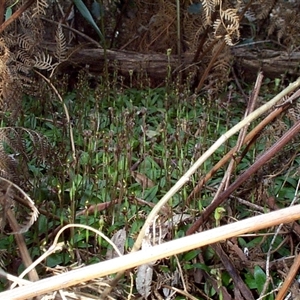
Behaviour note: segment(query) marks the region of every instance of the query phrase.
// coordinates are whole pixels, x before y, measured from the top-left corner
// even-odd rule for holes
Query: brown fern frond
[[[227,44],[223,50],[221,54],[219,54],[216,61],[215,61],[208,77],[206,85],[204,87],[205,90],[208,91],[208,95],[211,97],[219,93],[224,89],[224,85],[230,80],[230,78],[229,74],[231,69],[232,55],[230,52],[230,48]],[[213,48],[212,51],[212,55],[217,52],[220,46],[223,43],[221,39]]]
[[[205,13],[206,19],[206,23],[208,26],[211,22],[211,17],[213,13],[215,10],[216,5],[218,5],[220,1],[216,0],[203,0],[201,1],[202,3],[203,9]]]
[[[0,39],[0,109],[4,112],[11,112],[11,119],[14,120],[20,110],[20,89],[18,89],[18,85],[14,81],[10,70],[8,66],[11,54],[5,43],[3,39]]]
[[[0,151],[1,166],[0,167],[0,176],[9,180],[17,184],[20,184],[20,179],[18,175],[18,164],[16,160],[10,155],[8,155],[2,148]]]
[[[187,44],[190,51],[192,51],[196,50],[200,40],[206,29],[205,22],[203,19],[205,17],[204,13],[196,15],[185,14],[183,22],[184,37],[185,41]]]
[[[19,34],[17,34],[7,33],[3,39],[5,42],[6,47],[9,49],[11,47],[16,45],[18,43],[16,42],[19,38]]]
[[[0,211],[2,215],[1,220],[2,230],[5,225],[5,214],[7,209],[11,209],[14,202],[16,202],[23,207],[22,215],[25,211],[26,216],[23,215],[21,224],[19,224],[20,228],[19,232],[13,232],[14,234],[19,233],[17,234],[25,233],[33,224],[36,221],[39,214],[38,210],[35,205],[31,198],[17,185],[11,181],[3,177],[0,177],[0,187],[1,185],[0,194],[1,192],[0,203],[1,209]],[[29,212],[24,209],[29,208]]]
[[[12,72],[11,75],[13,79],[13,80],[22,82],[22,89],[24,85],[25,84],[29,82],[33,83],[29,76],[24,76],[24,74],[27,75],[29,74],[32,68],[30,68],[30,65],[25,65],[24,62],[15,61],[13,66],[11,69]],[[28,60],[28,62],[33,62],[31,61],[33,60]],[[34,63],[30,64],[32,65]]]
[[[9,174],[3,177],[7,178],[19,185],[25,184],[28,180],[27,164],[30,160],[35,159],[37,163],[44,163],[51,152],[51,147],[46,137],[35,131],[20,127],[5,127],[0,129],[0,154],[1,158],[0,165],[0,170],[1,174]],[[17,167],[15,163],[8,154],[18,154],[19,156]],[[19,180],[15,180],[12,178],[18,178]]]
[[[67,50],[67,48],[66,39],[62,29],[61,23],[60,22],[56,31],[56,37],[55,35],[56,45],[56,50],[54,56],[57,58],[58,62],[59,63],[60,63],[66,60]]]
[[[4,151],[5,153],[8,149],[10,153],[18,153],[23,156],[28,162],[29,158],[27,157],[25,143],[24,139],[20,133],[16,128],[10,127],[2,127],[4,128],[0,128],[0,150]]]
[[[239,17],[237,14],[237,10],[235,9],[228,9],[224,10],[220,10],[220,18],[215,21],[213,25],[214,30],[214,34],[216,38],[222,38],[224,37],[226,44],[231,46],[234,44],[233,40],[238,41],[239,37],[240,37],[239,28]]]
[[[267,18],[269,15],[276,1],[276,0],[265,1],[263,0],[258,0],[253,3],[252,6],[256,14],[256,18],[259,20],[263,20]]]
[[[0,197],[5,202],[1,203],[4,213],[6,208],[16,202],[24,206],[18,219],[22,220],[19,233],[26,232],[36,219],[38,215],[38,211],[33,202],[24,191],[28,186],[29,180],[28,161],[34,159],[36,163],[44,163],[46,159],[50,156],[51,148],[47,138],[35,131],[20,127],[5,127],[0,129],[0,193],[6,197]],[[18,154],[18,158],[15,158],[13,154]],[[0,219],[4,219],[0,215]]]
[[[268,29],[268,35],[276,34],[278,41],[279,42],[284,45],[290,50],[292,50],[299,47],[300,38],[298,33],[300,29],[300,25],[299,12],[298,8],[292,1],[287,3],[279,3],[274,8],[271,13],[269,18],[270,22]]]
[[[148,27],[148,31],[146,35],[147,37],[145,46],[149,50],[155,51],[164,52],[169,48],[176,49],[176,33],[177,35],[176,26],[176,5],[170,2],[165,1],[158,8],[157,13],[152,16],[149,22]]]
[[[34,46],[35,42],[32,36],[27,34],[23,34],[21,35],[17,35],[17,42],[19,46],[22,50],[30,53],[32,49]]]
[[[217,38],[224,36],[226,32],[224,27],[222,25],[222,20],[219,18],[215,20],[213,24],[214,34]]]
[[[53,63],[53,57],[48,54],[43,53],[45,52],[40,52],[34,57],[35,59],[34,67],[38,69],[43,70],[52,71],[57,65],[57,63]]]
[[[46,13],[46,9],[48,6],[48,1],[46,0],[37,0],[36,5],[33,9],[33,13],[32,17],[35,18],[39,17],[39,16],[47,14]]]
[[[24,91],[28,92],[29,90],[25,90],[28,82],[30,71],[36,65],[42,64],[40,59],[34,57],[35,53],[41,53],[38,47],[42,36],[42,26],[40,18],[32,18],[32,10],[26,11],[19,17],[17,26],[12,30],[7,28],[2,41],[0,47],[6,47],[9,59],[5,59],[0,55],[0,111],[10,114],[5,114],[5,118],[8,125],[13,125],[21,111],[22,94]],[[46,66],[47,60],[43,66],[45,68],[50,66]],[[36,5],[40,6],[42,2],[40,2]],[[13,49],[10,53],[8,49]]]
[[[24,66],[26,66],[28,68],[33,67],[34,63],[34,62],[32,58],[29,54],[28,51],[22,50],[18,50],[20,51],[17,51],[15,58],[20,60],[20,62],[22,62]]]
[[[0,267],[4,269],[5,268],[5,264],[4,261],[6,258],[8,253],[9,253],[8,249],[0,249]],[[1,224],[0,227],[1,229]]]

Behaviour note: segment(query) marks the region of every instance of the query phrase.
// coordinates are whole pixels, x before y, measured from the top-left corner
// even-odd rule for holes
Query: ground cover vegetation
[[[298,67],[288,65],[286,73],[274,73],[271,57],[280,66],[278,51],[282,50],[292,60],[298,49],[298,3],[290,1],[174,1],[73,1],[0,1],[0,15],[5,21],[1,24],[0,57],[1,94],[0,163],[1,187],[0,291],[7,291],[12,283],[25,284],[7,274],[18,276],[49,249],[61,228],[68,224],[80,224],[65,230],[59,238],[56,252],[49,255],[27,274],[27,279],[34,281],[107,260],[130,252],[135,248],[148,216],[164,196],[216,141],[253,111],[273,98],[293,80]],[[239,134],[229,138],[198,168],[160,210],[142,238],[144,249],[189,235],[297,204],[299,184],[299,134],[288,131],[299,123],[298,90],[282,98],[280,102],[246,125]],[[241,235],[131,269],[121,274],[86,281],[83,271],[82,282],[52,295],[54,299],[225,299],[285,299],[297,299],[299,292],[297,272],[289,273],[299,265],[298,247],[300,231],[299,223],[295,222]],[[261,64],[267,76],[263,77],[247,59],[241,59],[237,53],[240,48],[259,53],[256,60],[268,59],[268,65]],[[142,53],[147,61],[134,61],[131,51]],[[272,145],[279,145],[269,159],[264,159]],[[258,160],[263,162],[254,174],[249,173]],[[238,186],[224,196],[240,180]],[[85,56],[89,49],[92,59]],[[114,250],[108,238],[117,246]],[[288,142],[280,146],[286,136]],[[91,229],[101,231],[101,236]]]

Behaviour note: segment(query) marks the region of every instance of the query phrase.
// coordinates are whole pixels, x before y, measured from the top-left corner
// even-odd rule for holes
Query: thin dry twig
[[[186,205],[188,206],[192,200],[193,199],[195,199],[200,192],[204,184],[219,170],[237,151],[236,146],[230,150],[205,176],[205,177],[200,180],[197,184],[194,189],[188,197],[186,201]],[[253,141],[263,129],[264,128],[284,111],[289,107],[288,105],[286,106],[280,106],[282,107],[276,109],[271,113],[252,130],[245,138],[244,143],[247,144],[247,148],[249,148]],[[238,163],[240,159],[236,158],[236,160]]]
[[[41,19],[52,24],[60,25],[65,28],[73,32],[82,37],[94,45],[98,48],[102,48],[102,45],[101,47],[100,43],[93,39],[89,36],[78,30],[63,23],[58,22],[44,17],[41,17]]]
[[[283,300],[288,290],[296,276],[299,270],[300,266],[300,254],[298,254],[295,258],[292,266],[289,271],[288,275],[286,277],[284,282],[279,290],[275,300]]]
[[[32,264],[32,260],[29,254],[29,252],[26,246],[25,240],[22,234],[18,233],[15,233],[14,235],[17,245],[18,245],[20,254],[25,267],[30,267]],[[8,208],[6,212],[6,217],[8,221],[10,226],[14,232],[16,232],[20,231],[20,228],[15,218],[14,214],[10,208]],[[36,271],[33,266],[28,274],[30,280],[33,281],[38,281],[39,277]]]
[[[246,117],[251,113],[253,112],[258,96],[259,91],[262,83],[263,76],[261,72],[260,72],[257,77],[256,83],[253,91],[250,97],[247,108],[245,112],[244,117]],[[217,192],[216,193],[213,200],[212,199],[212,203],[216,200],[221,192],[228,187],[231,176],[232,173],[236,164],[236,159],[232,158],[225,173]],[[239,152],[243,144],[244,144],[247,131],[248,127],[249,127],[250,123],[244,126],[241,130],[238,137],[237,144],[235,147],[235,152]]]
[[[0,277],[6,278],[8,280],[20,285],[25,285],[30,283],[30,281],[23,279],[21,279],[6,272],[1,268],[0,269]]]
[[[26,245],[25,240],[22,234],[23,232],[17,221],[13,212],[10,207],[7,207],[5,211],[5,216],[8,222],[10,227],[12,230],[17,244],[19,249],[19,252],[25,267],[32,265],[32,260],[30,256]],[[28,201],[27,204],[31,204],[29,209],[35,209],[32,221],[36,220],[38,213],[33,201],[30,198],[21,188],[12,182],[2,177],[0,178],[9,184],[9,187],[7,188],[7,192],[0,197],[1,198],[0,202],[4,204],[7,200],[4,198],[8,197],[8,189],[12,186],[18,190],[26,199]],[[40,280],[36,270],[32,269],[28,275],[31,281],[35,281]]]
[[[276,231],[273,237],[268,250],[266,264],[266,277],[267,279],[265,283],[262,291],[260,295],[260,298],[264,296],[268,288],[270,280],[271,280],[270,273],[270,266],[271,252],[276,239],[280,231],[284,224],[280,224],[276,230]],[[286,290],[292,283],[293,278],[291,278],[291,271],[290,269],[289,275],[286,279],[284,283],[284,287],[281,287],[279,294],[282,298],[286,292]],[[300,179],[299,179],[295,190],[294,197],[290,205],[291,208],[294,205],[298,198],[298,193],[300,185]],[[299,255],[298,255],[295,260],[293,266],[295,265],[295,264],[299,266],[300,261],[299,260]],[[294,276],[296,275],[295,273]]]
[[[244,282],[239,273],[235,268],[232,262],[222,248],[219,242],[215,244],[211,245],[212,247],[216,252],[222,263],[232,279],[236,288],[238,288],[243,297],[248,300],[254,300],[253,294],[252,294],[250,290]]]
[[[60,230],[57,234],[52,244],[46,252],[42,255],[33,263],[26,269],[20,274],[19,278],[22,278],[46,258],[53,253],[58,250],[58,240],[63,231],[69,228],[83,228],[87,230],[93,231],[95,233],[99,235],[109,243],[114,249],[119,256],[122,256],[118,248],[108,237],[98,230],[94,228],[87,225],[79,224],[70,224],[66,225],[62,228]]]

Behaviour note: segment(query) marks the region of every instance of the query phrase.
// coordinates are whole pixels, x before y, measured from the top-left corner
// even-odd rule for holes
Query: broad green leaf
[[[245,276],[245,282],[247,286],[251,289],[256,289],[257,287],[256,281],[255,280],[251,273],[246,273]]]
[[[55,267],[55,266],[68,263],[70,261],[70,257],[67,253],[63,252],[59,252],[61,253],[55,253],[50,256],[46,259],[46,265],[49,267]]]
[[[96,31],[102,41],[104,41],[104,37],[99,28],[95,22],[90,12],[82,0],[73,0],[73,4],[74,3],[81,14],[92,26]]]
[[[153,202],[153,200],[155,197],[158,191],[158,185],[155,185],[155,186],[151,188],[147,191],[146,192],[144,198],[144,200],[149,202]]]
[[[196,257],[201,251],[198,248],[197,250],[193,250],[188,252],[184,254],[183,259],[185,261],[189,261]]]
[[[261,293],[263,289],[264,285],[266,281],[266,275],[265,273],[259,266],[255,266],[254,271],[254,277],[257,287],[258,292]]]
[[[83,151],[80,156],[80,163],[83,165],[87,165],[89,163],[90,159],[89,153]]]

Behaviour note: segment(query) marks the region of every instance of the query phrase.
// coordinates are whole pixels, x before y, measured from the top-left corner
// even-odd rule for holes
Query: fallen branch
[[[296,220],[300,219],[300,205],[296,205],[281,210],[257,216],[202,232],[165,243],[144,250],[129,254],[106,261],[75,270],[31,283],[25,286],[19,287],[13,290],[0,293],[0,299],[20,300],[26,299],[62,289],[97,278],[127,270],[146,263],[167,257],[211,244],[243,234],[256,231],[278,225],[282,223],[290,223]]]

